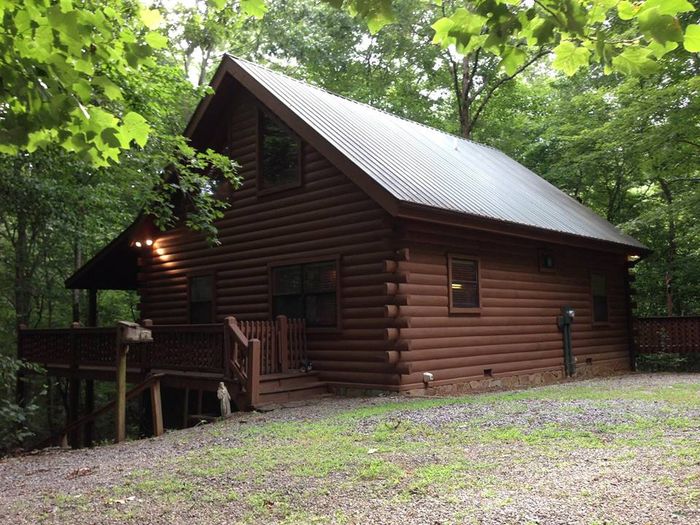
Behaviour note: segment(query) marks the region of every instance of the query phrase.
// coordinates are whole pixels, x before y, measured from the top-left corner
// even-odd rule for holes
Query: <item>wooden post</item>
[[[160,436],[164,433],[163,426],[163,420],[161,400],[160,380],[156,379],[153,383],[150,389],[152,421],[153,436]]]
[[[123,332],[123,328],[119,323],[117,326],[116,349],[116,361],[117,375],[116,380],[117,388],[116,411],[116,433],[115,440],[117,443],[125,441],[126,437],[126,379],[127,357],[129,345],[122,342]]]
[[[91,288],[88,292],[88,318],[87,325],[92,327],[96,327],[98,323],[97,291],[97,289]]]
[[[79,378],[73,377],[69,380],[69,391],[68,424],[72,424],[79,419],[80,393],[81,382]],[[76,449],[81,447],[81,438],[79,430],[77,428],[70,431],[68,438],[69,444],[72,448]]]
[[[26,385],[24,377],[24,373],[21,369],[17,372],[16,379],[16,401],[19,406],[24,407],[26,400]],[[23,357],[24,344],[23,346],[23,331],[28,327],[24,324],[19,324],[17,328],[17,358],[21,360]]]
[[[90,379],[85,381],[85,405],[84,410],[86,416],[94,412],[94,381]],[[85,423],[83,441],[84,445],[88,447],[92,447],[94,438],[94,421],[90,420]]]
[[[248,344],[248,382],[249,402],[252,409],[259,404],[261,365],[261,342],[257,339],[251,339]]]
[[[276,323],[278,332],[277,337],[279,349],[279,355],[282,373],[287,373],[289,370],[289,352],[288,329],[288,318],[284,315],[279,315],[276,319]]]

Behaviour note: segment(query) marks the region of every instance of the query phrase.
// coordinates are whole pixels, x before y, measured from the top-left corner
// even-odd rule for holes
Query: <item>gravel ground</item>
[[[455,399],[408,399],[404,397],[331,398],[265,413],[238,414],[220,423],[166,433],[164,437],[76,451],[53,449],[21,457],[0,459],[0,520],[5,523],[259,523],[420,524],[474,523],[479,524],[700,524],[700,376],[688,374],[641,374]]]

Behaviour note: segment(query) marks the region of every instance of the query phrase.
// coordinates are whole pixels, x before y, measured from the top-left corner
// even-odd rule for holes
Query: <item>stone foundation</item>
[[[460,380],[458,379],[451,383],[426,386],[421,388],[415,388],[405,391],[406,395],[421,396],[453,396],[486,391],[515,389],[520,388],[539,386],[557,383],[566,379],[565,370],[561,368],[551,369],[513,375]],[[630,366],[627,360],[602,363],[595,364],[591,362],[577,363],[575,376],[571,380],[617,375],[630,371]]]

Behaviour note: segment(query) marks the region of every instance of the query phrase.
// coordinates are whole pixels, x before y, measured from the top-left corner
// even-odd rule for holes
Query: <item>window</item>
[[[204,324],[214,322],[214,303],[213,276],[207,275],[205,276],[194,276],[189,278],[188,283],[189,313],[190,323],[195,324]]]
[[[260,110],[259,117],[260,141],[258,167],[258,186],[259,190],[274,189],[281,189],[298,186],[300,182],[300,142],[284,125],[275,118]]]
[[[450,311],[456,313],[462,313],[477,312],[480,306],[479,273],[479,263],[478,259],[455,256],[449,256],[449,276],[450,292],[449,301]]]
[[[539,249],[538,254],[539,270],[542,272],[553,272],[555,268],[555,261],[554,256],[551,250],[543,249]]]
[[[593,322],[608,322],[608,304],[607,289],[606,276],[598,273],[591,273],[591,287],[593,299]]]
[[[337,265],[335,261],[327,261],[276,267],[271,270],[272,284],[272,305],[273,315],[285,315],[291,318],[305,318],[309,327],[337,327]]]

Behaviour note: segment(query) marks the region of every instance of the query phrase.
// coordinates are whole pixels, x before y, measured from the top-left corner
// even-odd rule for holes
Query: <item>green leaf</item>
[[[123,98],[122,96],[121,89],[108,78],[103,76],[96,76],[94,79],[94,83],[101,88],[106,96],[111,100],[119,100]]]
[[[679,45],[677,42],[669,41],[664,44],[658,43],[660,42],[652,41],[648,47],[654,56],[658,59],[662,58],[666,54],[671,51],[675,50]]]
[[[139,146],[144,147],[148,139],[150,132],[150,127],[143,116],[134,112],[129,112],[123,117],[121,131],[129,141],[133,139]]]
[[[680,13],[691,12],[695,10],[692,4],[687,0],[646,0],[639,9],[640,14],[652,9],[658,9],[659,14],[674,16]]]
[[[685,35],[683,43],[686,50],[690,52],[700,52],[700,24],[691,24],[687,26]]]
[[[448,47],[452,43],[454,42],[454,38],[450,36],[450,31],[454,25],[454,23],[450,18],[444,17],[437,20],[431,27],[435,32],[433,39],[433,43],[437,44],[444,48]]]
[[[669,41],[674,41],[678,42],[683,40],[683,36],[680,24],[677,18],[666,14],[661,14],[659,8],[654,8],[643,11],[638,17],[640,30],[646,35],[649,36],[658,42],[664,44]]]
[[[141,9],[139,14],[141,19],[143,23],[148,29],[153,30],[159,27],[162,20],[162,17],[160,11],[156,9]]]
[[[207,0],[207,4],[211,7],[215,8],[216,10],[220,10],[224,8],[226,4],[226,0]]]
[[[514,75],[520,66],[525,62],[527,55],[524,51],[518,48],[509,48],[504,54],[500,65],[505,69],[507,75],[510,76]]]
[[[654,60],[650,58],[652,52],[649,48],[628,47],[620,54],[612,59],[612,63],[615,70],[627,75],[643,75],[651,73],[657,70],[658,65]]]
[[[268,9],[266,4],[264,0],[241,0],[240,6],[242,11],[246,14],[254,17],[258,19],[262,18]]]
[[[168,38],[160,33],[154,31],[148,32],[145,37],[145,40],[148,45],[154,49],[162,49],[168,46]]]
[[[630,20],[634,18],[637,14],[639,8],[635,6],[630,2],[626,0],[621,0],[617,6],[618,12],[618,17],[622,20]]]
[[[581,67],[585,67],[589,63],[590,51],[583,47],[577,47],[570,41],[563,41],[554,49],[555,57],[551,65],[556,69],[562,71],[569,76],[575,74]]]

